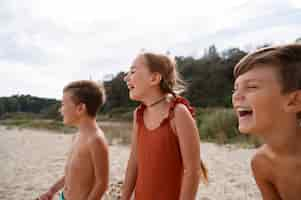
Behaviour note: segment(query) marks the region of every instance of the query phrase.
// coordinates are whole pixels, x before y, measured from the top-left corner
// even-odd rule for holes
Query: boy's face
[[[63,120],[64,124],[69,125],[77,125],[79,121],[80,116],[79,107],[81,105],[75,103],[72,98],[72,93],[70,92],[64,92],[63,95],[62,102],[61,106],[60,111],[63,117]]]
[[[142,56],[138,56],[134,61],[127,76],[123,80],[126,81],[129,91],[129,95],[132,100],[142,100],[144,96],[147,92],[148,90],[151,86],[151,81],[152,73],[151,73],[146,65],[146,61],[144,57]]]
[[[239,76],[236,80],[234,86],[234,92],[232,96],[232,101],[235,112],[238,118],[239,124],[239,128],[240,132],[245,133],[261,134],[263,133],[272,131],[277,123],[281,122],[281,117],[285,114],[284,110],[285,100],[286,96],[280,92],[282,88],[280,83],[276,69],[273,68],[267,65],[268,66],[257,66],[249,71]]]

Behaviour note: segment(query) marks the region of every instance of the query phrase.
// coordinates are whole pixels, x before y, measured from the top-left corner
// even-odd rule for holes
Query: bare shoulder
[[[272,167],[272,163],[271,156],[269,150],[269,148],[265,145],[263,145],[263,146],[259,148],[253,157],[251,161],[251,164],[252,170],[255,176],[261,176],[262,178],[269,175],[271,171]]]
[[[96,148],[98,149],[107,151],[108,147],[108,145],[103,132],[99,129],[96,133],[91,136],[88,141],[88,145],[91,150],[92,147],[92,149]]]
[[[187,141],[196,139],[197,136],[198,138],[198,132],[195,121],[193,118],[193,117],[187,107],[183,104],[180,103],[175,106],[174,111],[173,117],[171,121],[171,124],[174,131],[176,135],[183,139],[184,138],[186,138]]]
[[[190,112],[187,107],[183,104],[182,103],[178,103],[178,105],[177,103],[174,109],[174,114],[176,118],[188,118],[186,117],[192,118],[192,116]]]

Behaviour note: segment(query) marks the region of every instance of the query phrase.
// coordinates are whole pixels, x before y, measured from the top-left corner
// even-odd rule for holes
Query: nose
[[[242,91],[238,90],[235,90],[232,95],[232,104],[234,105],[236,102],[241,101],[245,99],[245,97]]]

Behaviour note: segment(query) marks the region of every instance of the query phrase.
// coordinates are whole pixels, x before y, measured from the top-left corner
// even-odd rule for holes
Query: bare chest
[[[76,142],[75,141],[68,156],[65,170],[69,173],[76,173],[83,170],[87,170],[87,169],[91,168],[91,160],[88,148],[86,144],[79,141]]]
[[[274,182],[278,192],[282,199],[299,200],[301,197],[301,163],[299,162],[290,162],[288,163],[282,163],[277,166],[273,172]]]

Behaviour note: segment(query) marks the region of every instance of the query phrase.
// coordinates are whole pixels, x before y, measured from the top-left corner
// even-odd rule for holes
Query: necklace
[[[147,106],[147,107],[151,107],[158,104],[167,98],[165,96],[156,101]]]

